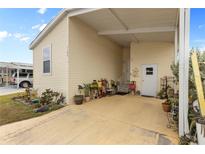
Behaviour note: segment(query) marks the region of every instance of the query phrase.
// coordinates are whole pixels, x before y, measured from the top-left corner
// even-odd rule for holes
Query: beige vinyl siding
[[[57,24],[55,28],[42,40],[41,39],[40,43],[34,48],[33,53],[34,77],[34,88],[37,89],[39,94],[44,90],[47,88],[50,88],[59,92],[61,92],[66,96],[68,96],[68,63],[67,58],[68,60],[67,53],[68,37],[67,18],[65,18],[58,24]],[[49,75],[43,74],[43,48],[48,46],[51,45],[51,74]]]
[[[142,64],[157,64],[158,68],[158,84],[157,89],[159,92],[160,86],[160,78],[164,76],[172,76],[172,72],[171,71],[170,66],[174,60],[174,43],[160,42],[144,42],[134,43],[135,42],[131,43],[131,53],[130,51],[131,57],[131,66],[130,71],[132,72],[133,69],[136,68],[138,69],[138,76],[137,78],[133,78],[131,75],[131,80],[136,80],[136,83],[139,90],[141,90],[142,76],[141,77],[142,72],[141,67]]]
[[[118,45],[112,41],[105,37],[97,35],[96,31],[89,26],[82,22],[76,18],[71,18],[69,23],[69,81],[69,90],[70,100],[78,92],[77,87],[79,84],[92,82],[95,78],[97,80],[102,78],[111,79],[117,80],[117,79],[121,78],[122,72],[122,48]]]

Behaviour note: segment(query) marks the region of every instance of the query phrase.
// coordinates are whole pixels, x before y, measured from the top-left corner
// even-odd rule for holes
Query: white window
[[[51,74],[51,47],[49,46],[44,48],[43,49],[43,73],[46,74]]]

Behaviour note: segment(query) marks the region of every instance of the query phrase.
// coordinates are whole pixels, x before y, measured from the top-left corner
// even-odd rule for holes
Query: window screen
[[[47,47],[43,49],[43,73],[50,73],[51,71],[51,51],[50,47]]]
[[[147,67],[146,70],[146,75],[153,75],[153,67]]]

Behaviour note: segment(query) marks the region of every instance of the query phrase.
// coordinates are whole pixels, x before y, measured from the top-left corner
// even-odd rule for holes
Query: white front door
[[[148,96],[156,96],[157,94],[157,65],[155,64],[148,64],[146,65],[142,65],[142,82],[141,95]]]

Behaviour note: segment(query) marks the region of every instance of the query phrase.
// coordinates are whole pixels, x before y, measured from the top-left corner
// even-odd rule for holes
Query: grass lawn
[[[50,109],[49,111],[40,113],[41,112],[36,113],[34,112],[32,107],[28,105],[26,105],[22,103],[13,101],[12,98],[14,96],[18,94],[12,94],[10,95],[0,96],[0,125],[3,125],[9,123],[18,121],[35,117],[45,114],[51,111]]]

